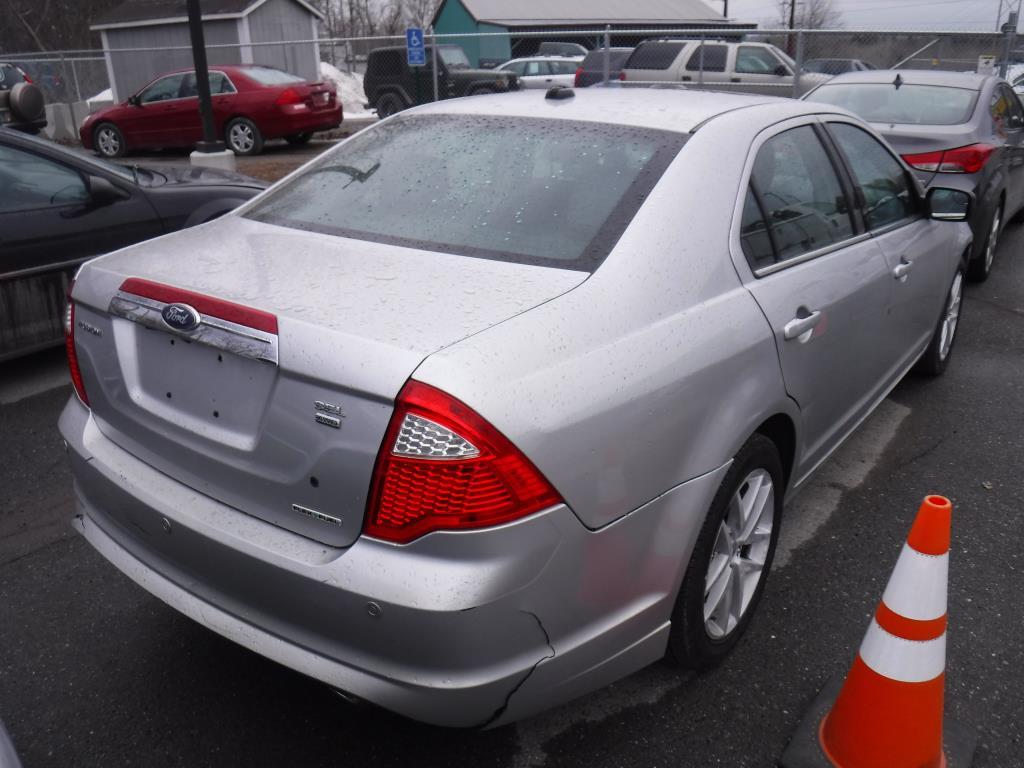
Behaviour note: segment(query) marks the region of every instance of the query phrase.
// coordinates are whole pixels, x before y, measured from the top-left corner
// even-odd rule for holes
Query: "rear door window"
[[[764,214],[752,189],[748,185],[741,219],[740,238],[742,249],[751,267],[755,271],[774,264],[775,258],[771,237],[765,222]]]
[[[866,223],[869,230],[881,228],[916,215],[918,211],[917,198],[907,174],[903,167],[879,141],[862,129],[847,123],[830,123],[827,128],[843,154],[863,197]]]
[[[764,211],[776,250],[775,260],[784,262],[853,237],[853,226],[849,205],[832,162],[813,128],[809,126],[801,126],[783,132],[767,140],[758,151],[752,175],[752,184]]]
[[[550,74],[550,70],[547,61],[528,61],[526,65],[524,73],[525,76],[544,76]]]
[[[624,69],[664,70],[668,69],[685,46],[685,42],[649,42],[640,44],[630,57]]]
[[[729,48],[725,45],[706,45],[698,46],[691,55],[685,68],[689,71],[722,72],[726,71],[726,64]]]

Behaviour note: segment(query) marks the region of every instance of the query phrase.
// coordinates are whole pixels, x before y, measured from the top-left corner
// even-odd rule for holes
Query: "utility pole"
[[[213,113],[203,27],[199,0],[187,0],[188,18],[198,97],[198,103],[203,131],[203,140],[197,144],[196,149],[190,156],[191,164],[214,166],[233,170],[235,165],[234,153],[225,149],[223,144],[217,141]]]
[[[796,0],[790,0],[790,7],[788,28],[792,31],[795,27],[795,18]],[[791,58],[794,52],[793,43],[793,37],[791,33],[787,38],[786,52]]]
[[[1003,0],[999,0],[999,5],[997,14],[996,25],[996,30],[1000,32],[1001,26],[1002,12],[1003,4]],[[1012,0],[1009,1],[1012,2]]]
[[[723,16],[728,19],[728,8],[729,0],[723,0],[724,5],[723,12]]]

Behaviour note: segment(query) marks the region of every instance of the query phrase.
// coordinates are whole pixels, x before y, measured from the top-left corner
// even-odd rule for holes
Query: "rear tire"
[[[962,269],[958,269],[954,277],[944,303],[942,312],[925,353],[916,365],[915,370],[925,376],[936,377],[941,375],[946,369],[956,338],[962,304],[964,273]]]
[[[785,490],[781,460],[775,444],[762,434],[754,434],[737,454],[714,498],[692,553],[673,612],[667,654],[670,660],[685,667],[700,669],[716,666],[728,655],[745,631],[761,597],[777,544]]]
[[[114,124],[107,122],[96,126],[93,131],[93,147],[98,154],[106,158],[118,158],[124,156],[126,149],[125,141],[122,133]]]
[[[292,145],[303,145],[309,142],[313,136],[312,132],[308,132],[306,133],[294,134],[285,137],[285,140]]]
[[[404,104],[399,97],[394,94],[389,93],[382,96],[378,99],[376,110],[379,118],[383,119],[393,115],[405,108]]]
[[[1003,217],[1003,205],[1001,201],[994,211],[987,228],[986,240],[979,255],[968,264],[967,276],[970,281],[978,283],[986,281],[990,275],[1002,229]]]
[[[228,147],[237,155],[249,156],[259,154],[262,150],[264,142],[261,132],[254,122],[248,118],[241,117],[230,120],[225,128],[225,140]]]

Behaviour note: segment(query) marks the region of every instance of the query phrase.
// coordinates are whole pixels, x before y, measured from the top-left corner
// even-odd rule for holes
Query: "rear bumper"
[[[339,105],[332,109],[312,110],[307,108],[299,109],[293,108],[286,112],[280,111],[265,119],[257,121],[260,128],[266,138],[276,138],[296,134],[330,130],[338,127],[342,122],[342,109]],[[296,107],[305,105],[293,105]]]
[[[346,549],[335,549],[291,533],[216,502],[143,464],[104,437],[91,413],[73,396],[59,422],[69,447],[77,495],[74,525],[98,551],[143,588],[199,623],[279,663],[400,714],[437,725],[471,727],[510,722],[599,687],[652,662],[664,653],[672,602],[704,513],[726,467],[680,486],[600,531],[587,531],[564,504],[510,525],[466,534],[432,534],[403,547],[363,538]]]

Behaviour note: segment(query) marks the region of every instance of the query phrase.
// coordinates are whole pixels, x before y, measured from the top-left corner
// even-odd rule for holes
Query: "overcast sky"
[[[842,13],[844,27],[850,29],[918,29],[995,30],[1000,0],[833,0],[833,6]],[[729,0],[729,16],[734,19],[764,22],[778,20],[778,3],[774,0]],[[1010,2],[1016,10],[1019,0],[1003,0],[1002,21],[1006,19]],[[704,0],[721,13],[723,0]]]

